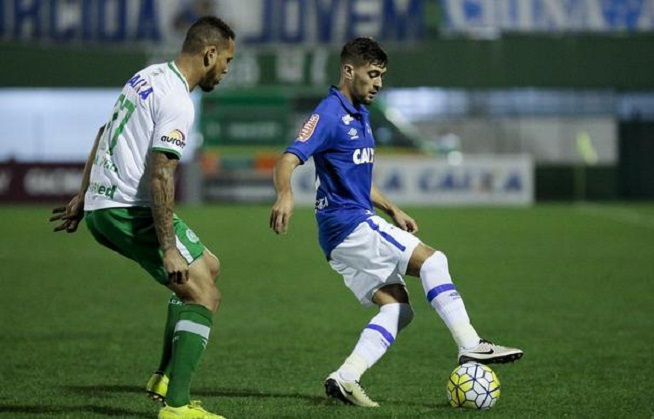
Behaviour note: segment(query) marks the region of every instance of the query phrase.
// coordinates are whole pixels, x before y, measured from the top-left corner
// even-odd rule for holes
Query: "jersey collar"
[[[338,98],[342,105],[347,111],[349,114],[354,115],[363,114],[367,114],[368,112],[365,106],[361,104],[355,107],[340,91],[336,86],[332,85],[330,88],[330,94],[334,95]]]
[[[190,92],[188,83],[179,70],[174,61],[171,61],[167,63],[169,67],[182,82],[186,88],[187,92]]]

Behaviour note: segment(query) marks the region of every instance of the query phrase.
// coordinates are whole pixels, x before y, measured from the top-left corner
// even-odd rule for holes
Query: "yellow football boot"
[[[151,377],[146,385],[146,391],[150,399],[163,403],[167,394],[169,379],[166,375],[160,372],[155,372]]]
[[[179,407],[164,406],[159,412],[158,419],[225,419],[223,416],[209,412],[202,408],[199,401],[191,401],[191,403],[187,405]]]

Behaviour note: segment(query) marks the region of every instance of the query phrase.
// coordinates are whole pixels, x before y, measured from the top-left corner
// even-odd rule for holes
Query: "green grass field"
[[[517,364],[494,366],[502,383],[502,396],[494,408],[484,413],[451,409],[445,395],[446,379],[455,365],[456,349],[446,328],[426,303],[418,280],[408,278],[417,318],[401,335],[384,359],[363,377],[367,393],[382,404],[380,409],[364,410],[335,404],[323,397],[323,379],[347,357],[360,331],[374,312],[361,307],[324,260],[317,244],[312,210],[297,208],[289,235],[277,237],[268,228],[268,207],[221,206],[177,209],[222,262],[221,288],[224,298],[192,392],[209,408],[232,418],[387,418],[485,416],[510,417],[561,417],[652,418],[654,409],[654,204],[611,205],[540,205],[530,209],[490,208],[426,208],[406,209],[418,220],[422,240],[447,252],[455,282],[465,298],[473,323],[483,337],[525,349],[525,357]],[[160,338],[168,292],[132,263],[95,244],[84,226],[76,235],[54,234],[48,224],[49,207],[0,207],[2,282],[0,336],[0,418],[155,418],[158,408],[141,391],[160,356]]]

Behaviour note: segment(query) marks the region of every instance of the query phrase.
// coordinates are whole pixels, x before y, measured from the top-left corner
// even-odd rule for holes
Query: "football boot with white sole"
[[[326,394],[330,397],[340,400],[346,404],[364,407],[379,407],[378,403],[372,400],[366,395],[365,391],[358,381],[348,381],[342,380],[337,372],[331,373],[324,383]]]
[[[514,362],[523,356],[523,351],[517,348],[508,347],[497,345],[484,339],[480,339],[479,345],[467,349],[459,348],[458,359],[459,364],[471,361],[483,364],[504,363]]]

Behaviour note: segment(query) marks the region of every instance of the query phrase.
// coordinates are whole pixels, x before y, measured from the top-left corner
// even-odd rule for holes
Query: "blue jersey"
[[[316,184],[317,188],[315,209],[319,232],[319,242],[328,258],[333,249],[338,245],[363,221],[374,214],[371,199],[372,173],[374,156],[374,141],[367,109],[361,104],[353,105],[336,87],[332,86],[327,97],[321,101],[312,114],[305,122],[296,139],[285,151],[294,154],[304,163],[310,156],[314,157]]]

